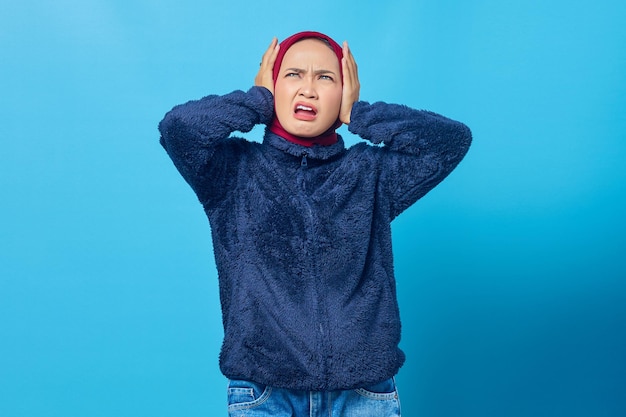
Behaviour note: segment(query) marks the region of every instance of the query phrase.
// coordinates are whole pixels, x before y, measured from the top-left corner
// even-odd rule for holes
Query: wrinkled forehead
[[[336,69],[340,67],[340,59],[335,53],[333,49],[327,41],[317,38],[305,38],[294,43],[284,54],[280,67],[281,69],[288,66],[309,64],[313,63],[314,65],[326,67],[332,67],[326,69]]]

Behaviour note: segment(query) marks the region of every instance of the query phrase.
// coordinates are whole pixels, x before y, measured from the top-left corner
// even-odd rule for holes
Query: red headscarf
[[[320,39],[326,41],[333,51],[339,60],[340,76],[343,84],[343,76],[341,62],[343,55],[342,47],[330,37],[318,32],[306,31],[292,35],[281,42],[279,50],[273,69],[274,86],[275,85],[284,56],[288,49],[297,42],[306,39]],[[293,143],[309,147],[315,145],[330,145],[337,142],[337,135],[335,130],[342,125],[341,121],[338,119],[327,131],[320,135],[315,137],[302,137],[293,135],[287,132],[282,126],[275,115],[269,128],[274,133]]]

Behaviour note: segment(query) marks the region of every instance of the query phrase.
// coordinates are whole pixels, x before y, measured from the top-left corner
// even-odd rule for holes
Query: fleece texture
[[[220,355],[220,368],[225,376],[283,388],[320,391],[357,388],[370,385],[394,376],[406,358],[399,348],[400,324],[392,257],[391,221],[445,178],[463,158],[471,144],[471,131],[463,124],[434,113],[394,104],[355,102],[348,130],[366,140],[346,149],[341,138],[334,145],[306,147],[289,142],[266,129],[263,143],[250,142],[233,134],[250,131],[256,124],[269,124],[273,116],[273,98],[268,89],[257,87],[220,96],[214,95],[173,108],[160,123],[161,143],[197,196],[209,219],[218,275],[225,336]]]

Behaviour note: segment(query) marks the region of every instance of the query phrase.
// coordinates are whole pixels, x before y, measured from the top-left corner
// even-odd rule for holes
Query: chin
[[[313,138],[318,136],[322,134],[320,133],[301,132],[297,133],[292,133],[296,136],[297,136],[305,138]]]
[[[325,132],[325,130],[321,131],[319,131],[319,129],[314,130],[308,129],[294,128],[296,129],[291,129],[287,130],[290,134],[301,137],[306,138],[313,138],[320,135]]]

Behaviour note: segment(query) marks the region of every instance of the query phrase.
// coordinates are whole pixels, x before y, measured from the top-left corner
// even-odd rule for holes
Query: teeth
[[[303,105],[298,105],[296,108],[297,110],[312,111],[314,110],[310,107],[308,107]]]

